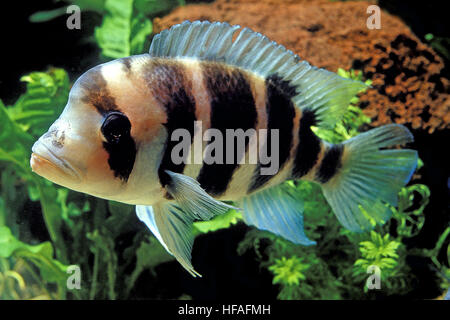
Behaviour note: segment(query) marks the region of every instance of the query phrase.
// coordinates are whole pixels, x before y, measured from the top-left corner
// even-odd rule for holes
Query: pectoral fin
[[[169,175],[170,181],[166,187],[167,190],[184,212],[194,220],[208,220],[217,215],[225,213],[231,209],[240,210],[237,208],[226,204],[211,197],[200,185],[195,179],[185,175],[176,173],[166,170],[165,172]]]
[[[169,253],[173,255],[188,272],[195,277],[201,275],[194,270],[191,261],[191,254],[194,238],[191,230],[192,224],[195,220],[208,220],[217,215],[225,213],[230,209],[237,209],[236,208],[216,200],[210,196],[202,189],[197,181],[185,175],[174,173],[170,171],[166,171],[170,178],[170,181],[166,188],[169,194],[173,197],[174,201],[158,204],[154,206],[144,206],[140,205],[136,206],[136,212],[139,219],[144,222]]]

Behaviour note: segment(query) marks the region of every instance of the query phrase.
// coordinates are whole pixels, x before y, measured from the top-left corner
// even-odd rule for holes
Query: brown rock
[[[372,87],[365,93],[361,95],[360,103],[367,115],[372,117],[374,126],[392,122],[409,124],[414,128],[427,129],[430,133],[437,129],[448,128],[450,119],[449,80],[442,77],[440,73],[444,66],[441,58],[419,40],[402,20],[383,11],[381,17],[381,29],[370,30],[366,27],[367,7],[372,3],[363,1],[353,2],[330,2],[326,0],[288,0],[218,0],[210,4],[189,5],[175,9],[172,13],[162,18],[154,20],[155,33],[185,20],[198,20],[223,21],[251,28],[283,45],[316,66],[335,71],[339,68],[350,69],[361,69],[366,77],[373,80]]]

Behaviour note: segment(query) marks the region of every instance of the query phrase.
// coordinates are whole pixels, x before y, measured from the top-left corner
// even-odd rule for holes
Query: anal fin
[[[255,226],[260,229],[269,231],[297,244],[306,245],[313,245],[317,243],[309,239],[304,233],[303,218],[303,204],[295,195],[291,189],[285,185],[282,184],[277,186],[262,190],[244,198],[239,203],[242,208],[244,221],[249,225]]]

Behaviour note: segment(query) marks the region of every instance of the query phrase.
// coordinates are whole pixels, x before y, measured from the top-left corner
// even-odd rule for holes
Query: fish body
[[[67,106],[59,118],[33,147],[31,166],[35,172],[58,184],[99,197],[136,205],[137,214],[170,253],[193,275],[198,275],[190,261],[193,239],[189,229],[193,221],[210,219],[233,208],[222,200],[234,201],[242,211],[245,223],[273,232],[299,244],[308,245],[314,244],[303,232],[303,208],[296,196],[282,183],[287,180],[302,179],[319,183],[327,200],[341,223],[352,231],[368,230],[373,220],[383,222],[390,217],[385,203],[396,205],[397,193],[409,180],[417,162],[417,153],[412,150],[384,150],[390,146],[412,142],[412,135],[401,125],[390,125],[374,129],[337,145],[322,141],[313,133],[311,126],[332,127],[344,113],[351,98],[364,87],[362,83],[342,78],[333,73],[313,67],[283,47],[248,29],[242,30],[234,42],[231,36],[240,28],[225,23],[197,22],[180,24],[154,37],[149,53],[120,59],[93,68],[80,77],[72,88]],[[187,138],[184,149],[179,147],[182,136]],[[174,159],[181,151],[182,161]]]

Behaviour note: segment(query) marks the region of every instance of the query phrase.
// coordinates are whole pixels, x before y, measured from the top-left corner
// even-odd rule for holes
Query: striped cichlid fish
[[[240,27],[218,22],[197,22],[183,22],[153,37],[149,53],[115,60],[90,69],[75,82],[65,109],[48,131],[34,144],[30,163],[34,172],[60,185],[102,198],[136,205],[136,213],[168,251],[194,276],[199,276],[191,264],[192,239],[191,226],[195,220],[208,220],[234,207],[222,201],[234,201],[247,224],[272,232],[298,244],[307,245],[315,244],[303,232],[303,205],[283,182],[292,179],[302,179],[319,183],[327,200],[341,224],[350,230],[358,232],[372,228],[372,221],[385,222],[391,216],[387,204],[396,205],[398,192],[410,179],[418,161],[415,150],[389,148],[414,141],[411,134],[404,126],[393,124],[373,129],[339,144],[331,144],[321,140],[313,133],[311,126],[332,128],[344,114],[352,97],[365,87],[364,83],[343,78],[334,73],[313,67],[291,52],[260,34],[244,28],[232,39]],[[195,145],[208,149],[218,138],[203,139],[208,129],[225,136],[229,129],[251,134],[244,139],[244,149],[239,153],[235,147],[214,150],[235,161],[208,161],[200,155],[200,161],[195,161]],[[276,152],[277,170],[271,174],[262,173],[268,165],[260,160],[251,164],[241,160],[254,154],[254,145],[269,147]],[[189,133],[187,161],[174,161],[173,156],[180,144],[174,135],[180,128]],[[257,132],[266,132],[259,141],[253,139]]]

